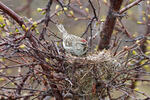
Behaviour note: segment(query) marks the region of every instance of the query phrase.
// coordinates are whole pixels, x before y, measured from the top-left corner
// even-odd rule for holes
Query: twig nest
[[[121,60],[114,56],[113,55],[109,50],[103,50],[103,51],[92,53],[94,54],[90,54],[84,57],[78,57],[70,55],[67,55],[67,63],[66,70],[67,68],[69,78],[71,79],[74,84],[74,89],[75,91],[81,93],[79,92],[84,92],[85,94],[92,93],[93,89],[93,87],[92,89],[94,83],[98,84],[99,82],[100,87],[101,87],[99,91],[107,92],[106,91],[105,85],[108,84],[113,86],[122,81],[118,81],[121,80],[126,76],[118,74],[121,69],[122,71],[122,66],[123,66],[119,61]],[[101,93],[104,94],[106,93]],[[92,97],[94,96],[90,96]],[[90,98],[92,99],[94,98]],[[110,88],[111,90],[111,87]]]
[[[105,80],[111,80],[118,71],[122,69],[121,66],[122,68],[120,61],[119,63],[119,59],[118,59],[114,56],[113,55],[109,50],[103,50],[103,51],[90,55],[87,56],[87,60],[88,64],[92,64],[92,65],[97,67],[99,69],[99,73],[102,79]]]
[[[88,62],[93,62],[95,64],[99,64],[104,63],[104,67],[106,63],[107,66],[105,67],[109,67],[109,68],[113,66],[116,68],[116,67],[119,68],[117,67],[122,65],[119,63],[117,58],[113,56],[112,57],[113,53],[112,55],[111,52],[107,50],[105,50],[89,55],[86,57]]]
[[[87,68],[88,67],[94,67],[94,66],[107,69],[107,70],[116,71],[120,70],[121,68],[121,63],[120,63],[118,58],[114,56],[113,55],[109,50],[103,50],[103,51],[92,53],[94,54],[90,54],[84,57],[78,57],[70,55],[67,55],[67,59],[68,59],[67,61],[71,64],[76,67],[81,67],[83,66]]]

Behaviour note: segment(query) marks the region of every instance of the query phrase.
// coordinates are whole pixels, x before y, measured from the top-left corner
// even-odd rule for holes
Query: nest
[[[121,60],[114,56],[112,56],[113,54],[108,50],[103,50],[103,51],[92,53],[94,54],[90,54],[85,57],[78,57],[70,55],[67,55],[67,61],[65,66],[66,68],[66,73],[69,75],[67,75],[73,83],[73,91],[79,93],[89,95],[93,95],[89,97],[92,97],[89,99],[93,99],[94,98],[93,94],[94,94],[99,91],[99,95],[103,96],[106,92],[106,84],[109,85],[110,85],[110,89],[113,88],[112,86],[119,84],[123,78],[127,77],[126,76],[122,74],[120,74],[120,71],[123,70],[122,63],[120,62]]]

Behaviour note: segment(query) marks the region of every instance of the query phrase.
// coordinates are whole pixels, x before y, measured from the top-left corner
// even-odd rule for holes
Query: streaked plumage
[[[67,32],[62,24],[58,24],[56,25],[59,30],[63,35],[63,46],[66,51],[69,52],[74,55],[79,56],[83,55],[87,52],[88,48],[88,44],[86,40],[77,36],[70,34],[67,33]]]

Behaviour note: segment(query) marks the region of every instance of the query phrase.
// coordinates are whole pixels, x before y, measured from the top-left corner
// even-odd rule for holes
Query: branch
[[[2,11],[3,11],[11,17],[21,26],[25,23],[24,22],[21,17],[12,10],[5,5],[0,1],[0,9],[2,9]]]
[[[0,3],[0,9],[2,9],[2,11],[3,11],[15,20],[20,26],[24,25],[26,26],[24,21],[23,21],[21,17],[12,10],[5,5],[1,2]],[[34,53],[36,53],[36,54],[40,59],[44,59],[43,55],[39,53],[37,48],[38,46],[37,41],[35,39],[34,35],[32,35],[32,31],[30,29],[28,30],[21,28],[25,31],[25,35],[23,37],[26,38],[24,37],[28,38],[32,46],[33,48],[34,46],[35,51],[34,49]],[[64,100],[61,98],[63,98],[61,94],[61,93],[57,87],[57,85],[53,84],[51,84],[51,86],[53,93],[56,98],[56,100]],[[49,75],[51,71],[50,70],[46,65],[42,64],[40,64],[44,72],[48,73],[48,75]],[[51,78],[50,77],[46,75],[48,80],[51,82]],[[4,44],[0,44],[0,45],[4,45],[9,43],[2,43]],[[48,25],[47,23],[46,25]],[[20,38],[22,39],[24,38]]]
[[[120,10],[119,13],[121,14],[126,11],[132,7],[136,5],[142,1],[145,1],[143,0],[137,0],[133,2]]]
[[[94,18],[97,20],[98,20],[96,12],[96,10],[93,5],[91,1],[92,0],[89,0],[89,2],[92,8],[94,14]]]
[[[116,22],[116,16],[117,18],[116,14],[119,10],[122,4],[123,0],[110,0],[110,5],[106,20],[103,28],[100,34],[100,36],[101,40],[100,40],[98,49],[101,50],[105,49],[104,48],[108,49],[110,42],[111,36],[113,32],[114,27]]]
[[[46,33],[46,29],[48,26],[48,24],[50,20],[50,14],[49,16],[50,12],[50,8],[52,4],[53,0],[49,0],[47,5],[46,8],[46,13],[44,23],[45,21],[45,25],[43,29],[41,34],[40,35],[39,39],[41,40],[44,39],[44,34]]]
[[[22,26],[23,25],[25,25],[26,28],[27,26],[23,20],[22,21],[22,17],[21,17],[11,9],[9,8],[1,2],[0,3],[0,9],[3,9],[1,10],[7,14],[17,22],[22,28],[25,33],[25,35],[23,37],[15,39],[14,41],[18,40],[19,39],[23,40],[24,38],[28,37],[30,41],[30,42],[33,46],[34,47],[36,48],[37,47],[37,43],[36,42],[32,36],[32,32],[29,30],[24,29]],[[0,45],[9,44],[7,43],[3,43],[5,44],[0,44]]]
[[[95,18],[98,22],[97,13],[96,15],[96,10],[91,1],[92,0],[89,0],[89,4],[91,5],[94,15],[91,19],[90,22],[89,22],[87,27],[85,31],[82,35],[81,37],[83,37],[87,32],[90,27],[91,31],[91,33],[90,31],[91,35],[91,39],[92,37],[92,24]]]

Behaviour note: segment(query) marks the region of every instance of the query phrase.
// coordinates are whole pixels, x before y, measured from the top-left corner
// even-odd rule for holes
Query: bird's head
[[[82,45],[87,47],[88,44],[86,40],[85,39],[81,39],[80,42]]]

